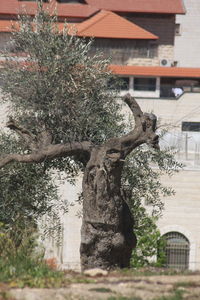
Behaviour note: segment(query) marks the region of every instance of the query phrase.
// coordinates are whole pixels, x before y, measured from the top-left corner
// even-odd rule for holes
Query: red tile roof
[[[98,11],[99,9],[94,6],[96,5],[80,4],[69,4],[59,3],[55,0],[51,0],[50,3],[44,3],[44,8],[45,8],[49,7],[50,11],[54,12],[56,7],[58,16],[63,17],[70,17],[85,18],[89,17]],[[17,15],[25,11],[29,14],[32,15],[36,14],[37,6],[36,2],[23,1],[13,0],[0,0],[0,15],[2,14]]]
[[[89,19],[81,23],[76,25],[77,27],[77,35],[80,36],[87,37],[108,38],[131,39],[158,39],[157,36],[149,32],[129,21],[119,16],[114,13],[107,11],[102,11],[97,14]]]
[[[125,75],[145,76],[166,77],[176,77],[195,78],[200,78],[200,68],[193,68],[173,67],[169,67],[149,66],[127,66],[115,65],[111,65],[110,68],[115,74],[126,76]]]
[[[50,6],[53,11],[57,6],[57,12],[58,16],[63,17],[67,17],[88,18],[99,10],[103,9],[118,12],[125,12],[148,13],[153,13],[176,14],[181,14],[185,13],[185,9],[183,4],[183,0],[86,0],[87,4],[65,3],[60,3],[55,0],[50,0],[50,3],[44,4],[44,7]],[[34,15],[36,11],[36,3],[27,1],[9,0],[0,0],[0,14],[9,14],[16,15],[20,13],[26,9],[27,13]]]
[[[185,8],[183,2],[183,0],[86,0],[87,4],[93,5],[101,9],[109,10],[117,12],[127,12],[148,13],[154,13],[175,14],[184,14],[185,12]]]
[[[18,29],[18,22],[14,21],[6,20],[0,20],[0,32],[12,32],[13,30],[13,25],[16,29],[16,25]]]
[[[81,23],[69,24],[71,34],[75,34],[79,36],[85,37],[108,38],[131,39],[158,39],[157,36],[149,32],[119,16],[111,12],[102,11],[88,20]],[[16,29],[17,21],[0,20],[0,32],[9,32],[13,31],[13,24]],[[64,23],[58,23],[59,29],[62,30],[64,26]]]

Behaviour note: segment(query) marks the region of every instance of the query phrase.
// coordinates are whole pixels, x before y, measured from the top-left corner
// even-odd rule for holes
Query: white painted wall
[[[44,240],[45,254],[45,258],[55,258],[58,263],[60,264],[61,268],[66,269],[71,269],[75,270],[80,271],[80,255],[79,251],[81,238],[81,234],[80,233],[82,221],[80,217],[81,212],[82,208],[76,201],[78,198],[77,194],[81,191],[82,177],[81,174],[76,181],[76,185],[72,185],[67,182],[61,185],[59,192],[61,197],[67,199],[69,202],[75,204],[69,207],[69,212],[64,215],[60,214],[61,221],[62,225],[62,233],[61,242],[60,246],[56,244],[56,241],[52,238],[48,238]]]
[[[176,15],[176,23],[181,24],[181,32],[180,36],[176,36],[175,41],[175,61],[178,61],[180,67],[200,67],[200,0],[183,0],[187,11],[185,15]]]

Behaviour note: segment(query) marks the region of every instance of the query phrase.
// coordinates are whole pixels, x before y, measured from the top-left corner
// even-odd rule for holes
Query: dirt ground
[[[1,293],[0,300],[77,300],[99,300],[103,299],[108,300],[180,300],[184,299],[191,300],[200,300],[200,274],[181,275],[181,274],[172,276],[166,275],[139,276],[133,275],[122,275],[111,273],[106,276],[85,279],[86,283],[71,283],[67,286],[63,288],[53,289],[38,289],[34,288],[14,289],[5,290]]]

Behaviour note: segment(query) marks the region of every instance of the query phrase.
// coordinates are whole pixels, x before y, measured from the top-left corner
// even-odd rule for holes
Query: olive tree
[[[19,139],[25,145],[20,151],[11,153],[2,153],[0,159],[0,169],[13,162],[28,163],[45,163],[50,168],[56,168],[60,170],[79,168],[83,173],[83,220],[81,234],[81,245],[80,249],[82,269],[95,267],[108,268],[129,266],[132,250],[137,243],[133,229],[134,224],[131,212],[126,200],[126,196],[121,182],[122,174],[126,158],[140,145],[147,144],[159,152],[158,139],[156,132],[156,117],[152,114],[143,113],[134,98],[128,94],[121,100],[129,107],[134,119],[133,129],[128,130],[121,114],[120,106],[116,100],[116,95],[112,89],[107,89],[108,83],[112,77],[108,67],[108,62],[104,60],[98,55],[90,56],[89,52],[91,43],[68,33],[67,24],[60,32],[56,24],[56,18],[51,16],[39,9],[34,19],[24,16],[20,16],[20,30],[13,33],[13,48],[16,52],[15,56],[6,55],[6,61],[2,75],[5,99],[10,103],[10,117],[6,125]]]

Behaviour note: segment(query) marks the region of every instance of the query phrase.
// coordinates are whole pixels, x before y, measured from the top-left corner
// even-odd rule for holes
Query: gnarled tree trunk
[[[121,187],[121,175],[124,162],[124,153],[115,144],[113,148],[106,144],[106,145],[92,149],[91,157],[86,167],[83,182],[83,221],[81,235],[81,263],[83,269],[98,267],[105,269],[117,267],[128,267],[133,247],[136,245],[136,239],[133,230],[133,221],[131,213],[122,194]]]

